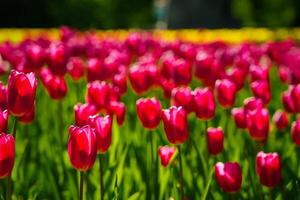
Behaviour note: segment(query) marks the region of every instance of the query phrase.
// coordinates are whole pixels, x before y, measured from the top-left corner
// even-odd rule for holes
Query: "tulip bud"
[[[245,113],[244,108],[233,108],[231,111],[236,127],[239,128],[243,129],[247,127],[246,122],[246,117]]]
[[[98,115],[94,115],[89,117],[89,125],[95,130],[97,137],[98,142],[97,151],[99,153],[104,153],[107,151],[111,144],[112,136],[112,119],[110,115],[105,115],[107,116],[102,117]]]
[[[273,116],[273,121],[275,124],[278,130],[279,129],[285,129],[288,125],[289,121],[287,113],[283,111],[278,110],[278,112],[277,110]]]
[[[40,72],[40,74],[41,80],[47,91],[50,97],[56,100],[62,99],[67,93],[67,85],[65,80],[64,77],[58,76],[52,74],[51,71],[46,68],[43,68]]]
[[[167,167],[172,158],[176,151],[176,147],[161,146],[158,150],[158,154],[160,158],[161,164],[162,165],[165,167]]]
[[[7,108],[7,90],[6,85],[5,87],[1,81],[0,82],[0,109],[2,110],[6,110]]]
[[[280,158],[278,154],[276,153],[265,153],[261,151],[257,154],[256,159],[256,170],[258,177],[259,175],[260,183],[268,187],[274,187],[279,184],[279,183],[281,179],[281,169]]]
[[[108,106],[111,99],[112,90],[112,86],[106,82],[102,81],[103,82],[95,81],[93,82],[88,83],[87,88],[87,102],[96,106],[97,106],[98,109],[106,109]]]
[[[12,135],[3,133],[1,133],[0,136],[0,147],[1,151],[0,158],[0,179],[10,176],[14,165],[15,153],[15,141]]]
[[[251,89],[255,97],[260,98],[263,102],[264,104],[268,104],[271,99],[271,93],[270,89],[269,82],[265,81],[261,80],[263,81],[255,81],[250,84]]]
[[[164,128],[168,141],[173,144],[181,144],[185,142],[188,139],[189,135],[188,125],[187,118],[187,114],[185,110],[181,106],[179,107],[173,106],[168,109],[163,110],[162,115],[162,119],[164,124]]]
[[[95,115],[97,112],[97,110],[95,106],[91,104],[88,103],[84,104],[79,103],[74,106],[75,119],[77,127],[78,126],[83,126],[88,124],[88,120],[90,116]]]
[[[224,192],[233,193],[238,191],[239,190],[240,190],[242,182],[242,172],[239,164],[235,162],[229,162],[225,163],[219,162],[215,164],[215,176],[217,181],[219,185],[223,190]]]
[[[215,104],[214,97],[212,92],[209,88],[205,87],[207,88],[198,88],[193,91],[193,102],[194,110],[196,114],[197,117],[201,119],[206,120],[213,118],[215,113]]]
[[[150,129],[155,129],[159,125],[161,118],[161,105],[159,100],[155,98],[151,98],[143,99],[145,98],[141,98],[136,102],[137,112],[138,116],[144,127]]]
[[[94,164],[96,158],[97,152],[97,136],[94,130],[88,125],[87,125],[83,127],[70,126],[69,131],[68,149],[68,153],[71,163],[75,169],[79,170],[80,171],[86,171],[90,169]]]
[[[291,135],[294,142],[299,148],[300,146],[300,120],[296,120],[298,121],[294,121],[292,124],[291,131]]]
[[[213,155],[216,155],[223,151],[224,134],[222,128],[208,128],[207,131],[207,145],[209,153]]]
[[[74,58],[70,58],[67,65],[67,70],[71,76],[73,80],[79,80],[84,74],[84,64],[81,58],[77,57],[72,57]]]
[[[227,79],[222,79],[224,80],[217,80],[215,86],[217,98],[221,106],[225,107],[223,108],[228,108],[233,106],[235,101],[235,97],[237,90],[237,89],[234,83],[231,81]]]
[[[120,127],[124,122],[125,121],[126,109],[125,104],[122,102],[115,101],[111,101],[109,104],[108,113],[111,115],[116,115],[117,122]]]
[[[265,142],[267,138],[269,131],[269,114],[267,109],[263,108],[261,109],[256,109],[252,111],[248,111],[246,115],[247,127],[248,130],[253,140],[260,142]]]
[[[172,104],[176,106],[181,106],[189,113],[191,112],[193,108],[193,104],[192,103],[193,97],[191,89],[188,87],[181,87],[177,88],[174,88],[172,91],[171,97],[172,99]]]
[[[11,114],[15,116],[21,116],[25,114],[26,113],[30,112],[34,104],[35,97],[37,85],[37,80],[34,74],[35,73],[31,73],[25,74],[25,73],[12,70],[8,80],[8,109]]]

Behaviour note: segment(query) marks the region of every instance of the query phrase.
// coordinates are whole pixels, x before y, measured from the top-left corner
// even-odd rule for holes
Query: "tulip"
[[[89,117],[89,121],[88,124],[95,130],[97,137],[98,142],[97,151],[99,153],[105,153],[108,149],[110,147],[112,138],[112,119],[110,115],[105,115],[107,116],[102,117],[98,115],[94,115]]]
[[[263,81],[255,81],[250,84],[251,89],[255,97],[260,98],[263,102],[264,104],[268,104],[271,99],[271,94],[269,82],[267,81],[261,80]]]
[[[95,115],[97,112],[97,110],[95,106],[91,104],[88,103],[84,104],[79,103],[74,106],[75,119],[77,127],[78,126],[83,126],[88,124],[88,120],[90,116]]]
[[[188,139],[189,135],[188,125],[187,118],[187,114],[185,110],[181,106],[177,107],[173,106],[168,109],[163,110],[162,115],[162,119],[164,124],[164,128],[168,141],[173,144],[181,144],[185,142]]]
[[[17,116],[21,116],[25,114],[26,113],[30,112],[34,104],[35,96],[37,85],[37,80],[34,74],[35,73],[29,73],[25,74],[25,73],[12,70],[8,80],[8,92],[7,96],[8,100],[8,110],[12,115]]]
[[[10,176],[14,165],[15,153],[15,141],[12,135],[3,133],[1,133],[0,136],[0,153],[1,151],[0,158],[0,179]]]
[[[139,119],[145,128],[152,130],[152,129],[156,129],[160,122],[161,118],[161,105],[159,100],[155,98],[141,98],[136,102],[137,114],[139,118]]]
[[[176,106],[182,106],[189,114],[193,109],[193,105],[192,103],[193,97],[191,89],[188,87],[178,87],[180,88],[175,88],[173,89],[171,94],[172,104]]]
[[[244,110],[247,114],[248,111],[251,111],[257,109],[263,108],[263,104],[262,100],[254,97],[248,97],[250,98],[246,98],[243,103],[244,105]]]
[[[63,76],[66,72],[67,71],[66,66],[67,63],[66,62],[68,57],[67,52],[63,43],[59,42],[57,43],[52,43],[49,48],[48,51],[48,62],[50,71],[55,75]]]
[[[68,151],[68,153],[71,163],[75,169],[76,169],[80,171],[86,171],[90,169],[94,164],[96,158],[97,152],[97,136],[94,130],[88,125],[87,125],[83,127],[71,126],[69,129]]]
[[[225,163],[219,162],[215,164],[215,176],[217,181],[219,185],[223,190],[224,192],[233,193],[238,191],[239,190],[240,190],[242,182],[242,172],[239,164],[235,162],[229,162]]]
[[[245,113],[244,108],[233,108],[231,111],[235,124],[237,128],[245,129],[247,127],[246,122],[246,117]]]
[[[35,105],[34,105],[31,110],[30,112],[26,113],[22,116],[18,118],[19,121],[24,124],[29,124],[34,120],[35,116]]]
[[[265,142],[267,138],[269,131],[269,114],[267,109],[263,108],[261,109],[256,109],[252,111],[248,111],[246,115],[247,127],[251,137],[256,141],[261,142]]]
[[[267,81],[269,80],[269,71],[267,67],[264,67],[256,65],[251,65],[250,68],[249,72],[250,76],[250,82],[258,81],[262,80]]]
[[[259,175],[260,183],[268,187],[274,187],[279,184],[279,183],[281,179],[281,171],[280,156],[276,153],[265,153],[261,151],[257,154],[256,159],[256,170],[258,177]]]
[[[273,116],[273,121],[275,124],[278,130],[279,129],[281,130],[284,129],[288,126],[289,122],[288,116],[286,112],[278,110],[278,112],[277,110]]]
[[[192,73],[192,66],[186,60],[182,59],[177,59],[171,64],[173,64],[171,69],[172,73],[171,72],[171,77],[174,81],[177,86],[180,85],[187,85],[191,82],[192,76],[191,71]]]
[[[87,76],[88,82],[96,81],[97,80],[102,81],[106,79],[104,65],[102,61],[98,59],[94,58],[92,58],[88,60],[87,67]]]
[[[72,59],[71,57],[67,64],[67,70],[68,72],[71,76],[73,80],[79,80],[84,74],[84,64],[81,58],[77,57],[73,57]]]
[[[221,106],[225,107],[223,108],[228,108],[233,106],[235,101],[235,97],[237,90],[237,89],[234,83],[231,81],[227,79],[222,79],[224,80],[217,80],[215,86],[217,98]]]
[[[4,85],[0,80],[0,109],[2,110],[6,110],[7,108],[7,89],[5,85],[4,87]]]
[[[114,101],[112,101],[109,103],[108,112],[111,115],[116,115],[117,122],[120,127],[124,122],[125,121],[126,109],[125,104],[122,102]]]
[[[172,158],[176,151],[176,147],[162,146],[158,148],[158,154],[160,158],[161,165],[164,165],[162,166],[167,167]]]
[[[197,117],[201,119],[206,120],[213,118],[215,113],[215,104],[214,97],[212,92],[209,88],[205,87],[207,88],[198,88],[193,91],[193,102],[194,110],[196,114]]]
[[[285,91],[282,95],[282,102],[286,111],[290,113],[292,113],[296,112],[296,109],[294,101],[291,94],[292,94],[293,87],[291,86],[290,86],[287,91]]]
[[[292,90],[291,93],[292,100],[293,100],[296,112],[300,112],[300,101],[299,103],[300,95],[300,84],[296,85],[295,85]]]
[[[40,71],[40,74],[42,82],[46,89],[50,97],[56,100],[58,100],[63,98],[66,96],[68,88],[65,80],[64,77],[55,75],[51,73],[51,71],[45,68]]]
[[[124,73],[119,73],[121,74],[117,74],[114,76],[112,82],[113,80],[113,86],[117,87],[119,92],[121,95],[126,93],[127,89],[127,85],[126,74]]]
[[[0,109],[0,130],[1,134],[3,132],[7,132],[8,120],[8,112],[7,110],[1,111]]]
[[[291,135],[294,142],[299,148],[300,146],[300,120],[298,120],[292,123],[291,131]]]
[[[235,84],[237,88],[237,90],[239,90],[243,88],[247,74],[243,70],[236,67],[234,67],[234,68],[228,71],[227,74],[228,79],[235,83]]]
[[[208,128],[207,131],[207,145],[209,153],[213,155],[216,155],[223,151],[224,134],[222,128],[218,127],[220,128]]]

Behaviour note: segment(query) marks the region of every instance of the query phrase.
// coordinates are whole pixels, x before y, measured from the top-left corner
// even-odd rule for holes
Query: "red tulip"
[[[5,85],[4,87],[4,85],[0,80],[0,109],[2,110],[6,110],[7,108],[7,89]]]
[[[191,75],[192,69],[192,65],[191,67],[190,63],[183,59],[176,59],[172,64],[171,73],[171,77],[177,86],[182,85],[188,85],[190,82],[192,78],[192,73]]]
[[[118,125],[122,125],[123,124],[125,120],[126,110],[125,104],[122,102],[114,101],[112,101],[109,103],[108,112],[111,115],[116,115],[116,117]]]
[[[167,167],[172,158],[176,151],[176,147],[162,146],[158,148],[158,154],[160,158],[161,164],[162,165],[165,167]]]
[[[0,111],[0,130],[1,134],[3,132],[7,132],[8,120],[8,111],[6,110],[2,111],[1,109]]]
[[[293,100],[296,112],[300,112],[300,101],[299,103],[300,95],[300,84],[296,85],[295,85],[292,90],[291,93],[292,100]]]
[[[162,119],[164,124],[164,128],[168,141],[173,144],[181,144],[185,142],[188,139],[189,135],[188,125],[187,118],[187,114],[185,110],[181,106],[179,107],[173,106],[168,109],[163,110],[162,115]]]
[[[37,80],[34,74],[35,73],[31,73],[25,74],[25,73],[12,70],[8,80],[8,109],[11,114],[15,116],[21,116],[25,114],[26,113],[30,112],[34,104],[35,96],[37,85]]]
[[[19,121],[24,124],[29,124],[34,120],[35,116],[35,105],[34,105],[31,110],[30,112],[26,113],[22,116],[18,118]]]
[[[65,80],[64,77],[55,75],[51,73],[51,71],[46,68],[44,68],[40,71],[40,75],[42,82],[46,89],[50,97],[56,100],[58,100],[63,98],[66,96],[68,88]]]
[[[172,104],[176,106],[182,106],[189,114],[193,109],[193,105],[192,103],[193,97],[191,89],[188,87],[177,87],[179,88],[174,88],[172,91],[171,97],[172,99]]]
[[[88,82],[96,81],[97,80],[102,81],[106,79],[105,70],[103,62],[99,59],[95,58],[92,58],[88,60],[87,67],[87,76]]]
[[[80,171],[86,171],[90,169],[94,164],[96,158],[97,152],[97,136],[94,130],[88,125],[82,127],[70,126],[69,130],[68,151],[69,156],[71,163],[75,169],[79,170]]]
[[[67,70],[71,76],[73,80],[79,80],[84,74],[84,64],[81,58],[77,57],[72,57],[74,58],[70,58],[67,64]]]
[[[113,86],[117,87],[119,92],[121,95],[126,93],[127,89],[127,85],[126,74],[124,73],[119,73],[121,74],[117,74],[114,76],[112,82],[113,80]]]
[[[100,153],[104,153],[107,151],[111,144],[112,138],[112,119],[110,115],[105,115],[107,116],[102,117],[98,115],[93,115],[95,116],[90,116],[89,120],[89,124],[95,131],[97,135],[98,144],[97,148],[97,152]]]
[[[145,98],[140,98],[136,103],[137,113],[140,120],[145,128],[151,129],[155,129],[159,125],[161,118],[161,105],[159,100],[155,98],[149,98],[143,99]]]
[[[256,109],[252,111],[248,111],[246,115],[247,127],[248,130],[252,138],[256,141],[261,142],[265,142],[267,138],[269,131],[269,114],[267,109],[263,108],[261,109]]]
[[[0,136],[0,175],[0,179],[10,176],[14,165],[15,153],[15,141],[12,135],[3,133],[1,133]]]
[[[244,110],[246,114],[249,110],[250,111],[257,109],[263,108],[263,104],[262,100],[254,97],[248,97],[250,98],[246,98],[243,103],[244,105]]]
[[[246,122],[246,117],[245,113],[244,108],[233,108],[231,111],[236,127],[239,128],[243,129],[247,127]]]
[[[288,90],[283,93],[282,96],[282,102],[286,111],[290,113],[292,113],[296,112],[296,109],[294,101],[291,94],[292,94],[293,86],[289,86]]]
[[[279,184],[279,183],[281,179],[281,171],[280,156],[276,153],[265,153],[261,151],[257,154],[256,159],[256,170],[258,177],[259,175],[260,183],[268,187],[274,187]]]
[[[207,131],[207,145],[209,153],[213,155],[216,155],[223,151],[224,134],[222,128],[208,128]]]
[[[292,124],[291,131],[291,135],[294,142],[299,148],[300,146],[300,120],[296,120],[298,121],[294,121]]]
[[[250,76],[250,82],[258,81],[262,80],[267,81],[269,80],[269,71],[267,67],[260,66],[256,65],[251,65],[249,72]]]
[[[74,106],[75,119],[77,127],[78,126],[83,126],[88,124],[88,120],[90,116],[95,115],[97,112],[97,110],[95,106],[91,104],[88,103],[84,104],[79,103]]]
[[[243,88],[246,78],[247,74],[244,70],[243,70],[239,68],[235,67],[231,69],[232,70],[227,71],[227,75],[228,79],[229,79],[233,82],[234,82],[237,88],[237,90],[239,90]]]
[[[275,124],[278,130],[279,129],[284,129],[288,126],[289,122],[288,116],[286,112],[278,110],[278,112],[277,110],[273,116],[273,121]]]
[[[235,162],[229,162],[225,163],[219,162],[215,164],[215,176],[217,181],[219,185],[225,192],[232,193],[236,192],[239,190],[240,190],[242,182],[242,172],[239,164]]]
[[[211,90],[210,89],[206,87],[207,88],[198,88],[193,91],[193,104],[195,113],[198,118],[206,120],[213,118],[215,113],[215,103],[213,94]]]
[[[67,70],[66,67],[66,62],[68,57],[67,52],[63,43],[59,42],[57,43],[52,43],[49,48],[48,51],[48,58],[49,68],[52,74],[62,76],[66,73]]]
[[[267,81],[261,80],[263,81],[255,81],[250,84],[251,89],[255,97],[259,98],[265,103],[263,104],[268,104],[271,99],[271,94],[269,82]]]
[[[222,79],[224,80],[217,80],[215,86],[217,98],[221,106],[225,107],[223,108],[228,108],[233,106],[235,102],[235,97],[237,90],[237,89],[234,83],[231,81],[227,79]]]

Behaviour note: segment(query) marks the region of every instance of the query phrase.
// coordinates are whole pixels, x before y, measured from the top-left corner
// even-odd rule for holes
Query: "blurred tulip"
[[[258,142],[265,142],[267,138],[269,131],[269,114],[267,109],[263,108],[261,109],[256,109],[252,111],[248,111],[246,117],[247,124],[247,128],[249,132],[252,139]]]
[[[260,98],[263,102],[264,104],[268,104],[271,99],[271,94],[269,82],[265,81],[255,81],[250,84],[250,86],[252,91],[255,97]]]
[[[215,86],[217,98],[221,106],[225,107],[223,108],[228,108],[233,106],[235,102],[235,98],[237,90],[237,89],[234,83],[231,81],[227,79],[222,79],[224,80],[217,80]]]
[[[294,121],[292,124],[291,129],[291,135],[294,142],[299,148],[300,146],[300,120],[296,120],[298,121]]]
[[[107,151],[111,144],[112,136],[112,119],[110,115],[107,115],[102,117],[98,115],[94,115],[89,117],[89,122],[88,122],[91,128],[95,128],[94,129],[96,133],[98,142],[97,151],[99,153],[104,153]]]
[[[215,111],[215,104],[214,97],[212,92],[209,88],[205,87],[207,88],[196,88],[193,92],[193,102],[194,110],[196,114],[197,117],[204,120],[208,120],[214,117]]]
[[[164,124],[164,128],[168,141],[173,144],[181,144],[185,142],[188,139],[189,135],[188,125],[187,118],[187,114],[185,110],[181,106],[179,107],[173,106],[168,109],[163,110],[162,115],[162,119]]]
[[[90,169],[94,164],[96,158],[97,152],[97,136],[94,130],[88,125],[87,125],[83,127],[70,126],[69,131],[68,149],[68,153],[72,166],[76,169],[80,171],[86,171]]]
[[[19,122],[23,123],[24,124],[28,124],[32,123],[33,119],[34,121],[35,115],[35,106],[34,104],[30,112],[26,113],[22,116],[18,118]]]
[[[7,88],[0,80],[0,109],[2,110],[6,110],[7,108]]]
[[[111,115],[116,115],[117,122],[120,127],[124,122],[125,121],[126,109],[125,104],[122,102],[114,101],[112,101],[109,103],[108,112]]]
[[[300,84],[298,84],[294,86],[291,92],[291,96],[294,103],[295,108],[296,112],[300,112],[300,100],[299,102],[300,96]]]
[[[114,76],[112,81],[114,86],[118,88],[118,92],[119,91],[121,95],[125,94],[127,90],[127,85],[126,74],[124,73],[119,73],[121,74],[117,74]]]
[[[208,128],[207,131],[207,142],[208,152],[213,155],[216,155],[223,151],[224,134],[222,128],[218,127],[220,128]]]
[[[187,112],[188,113],[192,112],[193,108],[193,101],[192,103],[193,97],[192,92],[190,88],[188,87],[178,87],[173,89],[171,95],[172,100],[172,104],[176,106],[182,106]]]
[[[88,60],[87,65],[87,76],[88,82],[96,81],[97,80],[102,81],[106,79],[104,65],[102,61],[96,58],[92,58]]]
[[[66,62],[68,58],[67,52],[63,43],[59,42],[53,42],[50,46],[48,50],[48,63],[50,71],[55,75],[63,76],[66,72],[67,71],[66,64],[67,64]]]
[[[67,93],[68,90],[66,81],[65,81],[64,77],[60,76],[53,75],[50,70],[46,69],[48,68],[43,68],[40,72],[40,76],[43,84],[45,87],[49,95],[52,99],[59,100],[65,97]]]
[[[83,126],[88,124],[88,120],[90,116],[97,114],[97,110],[95,106],[91,104],[87,103],[83,104],[81,103],[77,103],[74,107],[75,119],[77,127],[78,126]]]
[[[292,113],[296,112],[296,109],[294,101],[292,97],[292,93],[293,87],[291,86],[289,86],[288,90],[282,93],[282,102],[286,111],[290,113]]]
[[[161,120],[161,105],[159,100],[155,98],[141,98],[137,100],[136,104],[137,114],[144,127],[151,130],[152,129],[156,129],[159,124]]]
[[[229,162],[225,163],[219,162],[215,164],[215,176],[219,186],[226,192],[231,193],[238,192],[236,191],[240,190],[242,182],[242,172],[239,164],[235,162]]]
[[[244,108],[233,108],[231,111],[231,113],[233,117],[235,124],[237,128],[245,129],[247,126],[246,121],[246,117],[245,113]]]
[[[84,72],[84,64],[81,58],[77,57],[74,57],[70,58],[67,64],[67,70],[68,72],[71,76],[73,80],[79,80],[82,76],[83,78]]]
[[[257,154],[256,159],[256,170],[258,177],[259,175],[260,183],[268,187],[274,187],[278,185],[281,179],[281,169],[280,158],[278,154],[276,153],[265,153],[261,151]]]
[[[288,126],[289,122],[288,115],[287,113],[283,111],[278,110],[274,113],[273,117],[273,121],[275,124],[277,128],[277,129],[281,130],[286,128]]]
[[[18,116],[18,117],[30,112],[34,104],[35,97],[37,85],[37,80],[34,74],[35,73],[31,73],[25,74],[25,73],[12,70],[8,80],[8,92],[7,96],[8,100],[8,109],[11,115]]]
[[[246,98],[243,103],[244,105],[244,110],[246,114],[249,111],[254,111],[252,110],[263,108],[263,104],[262,100],[254,97],[248,97],[250,98]]]
[[[158,148],[158,154],[160,158],[161,164],[162,165],[165,167],[167,167],[172,158],[176,151],[176,147],[162,146]]]
[[[15,155],[15,141],[12,135],[3,133],[1,133],[0,136],[0,153],[1,151],[0,158],[0,179],[10,176],[14,165]]]
[[[268,83],[269,79],[269,71],[267,67],[265,67],[257,65],[251,65],[250,68],[249,72],[250,76],[250,82],[259,81],[267,81]]]

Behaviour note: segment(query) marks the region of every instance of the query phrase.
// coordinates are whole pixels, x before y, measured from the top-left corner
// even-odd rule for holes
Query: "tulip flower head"
[[[161,164],[162,165],[165,167],[167,167],[172,158],[176,151],[176,147],[162,146],[158,148],[158,154],[160,158]]]
[[[95,115],[97,112],[97,110],[95,106],[91,104],[87,103],[85,104],[79,103],[74,106],[75,119],[77,127],[78,126],[83,126],[88,124],[88,120],[90,116]]]
[[[2,179],[8,176],[10,176],[14,165],[15,153],[15,141],[12,135],[3,133],[1,133],[0,136],[0,175],[0,179]]]
[[[277,128],[277,129],[281,130],[286,128],[288,126],[289,122],[288,114],[286,112],[278,110],[278,111],[275,112],[272,119],[275,124]]]
[[[196,114],[197,117],[201,119],[206,120],[213,118],[213,117],[215,113],[215,103],[213,94],[211,90],[210,89],[206,87],[207,88],[198,88],[193,91],[193,102],[194,110]]]
[[[208,128],[207,131],[207,142],[208,152],[213,155],[216,155],[223,151],[224,134],[222,128],[218,127],[220,128]]]
[[[299,148],[300,146],[300,120],[298,120],[292,123],[291,131],[291,135],[294,142]]]
[[[233,106],[235,102],[235,97],[237,90],[236,86],[235,86],[234,82],[231,81],[227,79],[222,79],[224,80],[217,80],[215,86],[217,98],[221,106],[225,107],[223,108],[228,108]]]
[[[246,117],[245,113],[244,108],[240,107],[242,108],[233,108],[231,111],[231,113],[233,117],[236,127],[241,129],[245,129],[247,126],[246,121]]]
[[[190,88],[188,87],[181,87],[177,88],[174,88],[172,91],[171,96],[172,100],[172,104],[176,106],[182,106],[189,114],[193,109],[193,101],[192,103],[193,97],[192,92]]]

